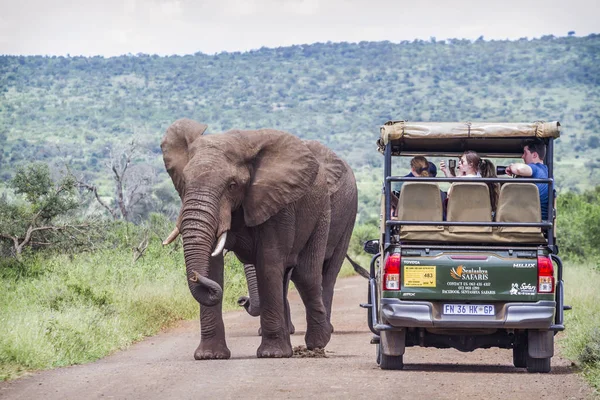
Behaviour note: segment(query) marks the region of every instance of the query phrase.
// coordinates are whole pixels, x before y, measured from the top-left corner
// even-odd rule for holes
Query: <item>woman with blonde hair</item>
[[[404,177],[436,177],[437,169],[434,163],[430,162],[423,156],[416,156],[411,159],[410,165],[411,172]],[[392,194],[392,210],[391,208],[392,217],[397,217],[397,211],[396,209],[400,193],[398,191]],[[444,204],[446,197],[446,193],[440,190],[440,193],[442,204]],[[445,208],[443,214],[443,218],[445,221],[446,215]]]
[[[431,177],[430,170],[430,164],[425,157],[421,156],[414,156],[410,162],[411,172],[414,177]]]

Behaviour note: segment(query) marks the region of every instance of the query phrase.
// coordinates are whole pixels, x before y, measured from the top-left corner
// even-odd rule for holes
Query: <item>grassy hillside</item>
[[[584,37],[544,37],[540,39],[511,41],[457,40],[439,41],[335,43],[295,46],[238,53],[203,54],[163,57],[141,54],[110,58],[96,57],[33,57],[0,56],[0,181],[9,179],[15,166],[31,160],[43,160],[58,164],[65,163],[107,189],[111,179],[103,165],[112,147],[134,137],[147,148],[159,182],[168,179],[160,158],[160,139],[167,126],[177,118],[188,117],[207,123],[212,133],[234,128],[273,127],[289,131],[305,138],[321,140],[350,162],[360,179],[371,180],[373,167],[380,167],[381,157],[375,150],[378,127],[388,119],[467,121],[517,121],[560,120],[564,129],[557,146],[557,182],[560,188],[582,190],[600,184],[598,148],[600,141],[600,34]]]

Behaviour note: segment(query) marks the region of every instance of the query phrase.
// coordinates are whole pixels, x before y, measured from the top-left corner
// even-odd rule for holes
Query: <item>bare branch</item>
[[[115,210],[109,207],[101,198],[98,193],[97,188],[95,185],[91,185],[79,180],[77,180],[78,187],[84,188],[93,193],[95,197],[99,204],[103,207],[110,213],[114,220],[118,220],[118,215],[117,215]]]
[[[16,249],[18,247],[19,241],[18,243],[19,238],[18,237],[0,233],[0,238],[2,238],[10,240],[13,242],[13,247]]]
[[[149,240],[148,234],[146,231],[144,238],[136,248],[134,248],[133,263],[135,263],[144,253],[148,246]]]

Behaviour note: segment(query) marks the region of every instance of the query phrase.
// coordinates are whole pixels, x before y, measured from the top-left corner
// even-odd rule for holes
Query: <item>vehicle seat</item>
[[[536,185],[532,183],[504,183],[500,189],[496,219],[497,222],[541,222],[541,209],[538,189]],[[497,232],[541,233],[541,228],[536,227],[499,227]]]
[[[451,196],[448,200],[447,220],[455,222],[492,222],[492,211],[489,193],[489,189],[486,183],[472,182],[454,183],[451,190]],[[462,232],[479,233],[488,232],[492,232],[492,227],[488,226],[449,226],[449,232],[453,233]]]
[[[439,187],[437,183],[431,182],[405,182],[402,187],[398,201],[397,216],[398,220],[415,221],[442,221],[443,210]],[[402,226],[399,232],[432,231],[442,231],[444,226],[426,226],[416,225],[414,226]]]

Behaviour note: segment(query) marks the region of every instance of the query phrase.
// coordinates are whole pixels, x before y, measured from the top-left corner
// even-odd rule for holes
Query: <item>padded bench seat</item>
[[[546,240],[539,227],[496,227],[474,226],[411,226],[399,227],[400,239],[408,241],[462,243],[507,243],[530,244],[545,244]],[[403,185],[398,201],[398,216],[392,219],[411,221],[442,221],[442,207],[438,184],[434,182],[408,182]],[[541,213],[538,189],[534,183],[506,183],[501,186],[496,217],[496,222],[541,222]],[[488,186],[482,182],[454,183],[452,190],[452,197],[448,202],[448,221],[479,222],[492,222],[492,214]]]

